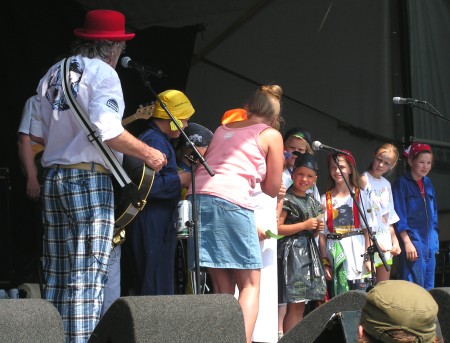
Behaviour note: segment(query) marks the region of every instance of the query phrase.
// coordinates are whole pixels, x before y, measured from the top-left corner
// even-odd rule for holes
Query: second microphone
[[[121,60],[121,66],[124,68],[130,68],[142,73],[144,73],[149,76],[154,76],[158,78],[163,78],[161,77],[165,76],[164,72],[160,69],[152,67],[146,65],[133,60],[129,57],[128,56],[124,56]]]
[[[312,149],[317,151],[320,150],[325,150],[335,154],[339,154],[351,156],[348,152],[332,147],[325,145],[318,141],[314,141],[312,144]]]

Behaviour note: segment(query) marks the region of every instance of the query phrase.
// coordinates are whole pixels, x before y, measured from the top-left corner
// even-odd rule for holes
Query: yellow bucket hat
[[[164,103],[169,111],[174,117],[178,124],[181,126],[181,119],[188,119],[194,114],[195,110],[192,105],[190,101],[184,93],[178,90],[174,90],[170,89],[158,94],[159,99]],[[171,119],[164,109],[161,105],[159,101],[157,101],[153,113],[153,118],[167,119]],[[170,124],[172,131],[177,131],[178,129],[172,121]]]

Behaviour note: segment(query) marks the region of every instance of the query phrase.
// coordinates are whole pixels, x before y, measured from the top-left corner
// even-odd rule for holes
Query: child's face
[[[410,166],[412,175],[415,179],[419,179],[425,176],[430,172],[432,165],[432,154],[430,153],[420,153],[418,157],[415,159],[408,158],[408,163]]]
[[[351,170],[347,162],[344,157],[339,156],[338,159],[340,170],[334,161],[333,158],[330,162],[329,171],[331,177],[332,177],[336,184],[343,183],[344,183],[344,178],[348,181],[351,174]]]
[[[309,168],[304,166],[302,166],[297,168],[291,173],[291,177],[293,182],[293,187],[298,191],[302,193],[304,193],[310,188],[314,185],[317,180],[317,176],[316,172]]]
[[[396,156],[392,153],[388,152],[384,152],[382,153],[374,156],[373,162],[372,165],[372,171],[375,175],[375,176],[379,178],[390,170],[395,166],[395,160]]]
[[[289,168],[293,167],[297,156],[291,153],[294,152],[292,151],[297,151],[303,154],[307,151],[307,146],[308,142],[303,139],[295,137],[291,137],[287,142],[286,146],[285,147],[285,151],[292,154],[291,156],[286,159],[286,163]]]

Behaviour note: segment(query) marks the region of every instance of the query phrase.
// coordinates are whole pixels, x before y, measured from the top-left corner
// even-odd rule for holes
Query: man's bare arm
[[[113,149],[127,155],[138,158],[144,161],[146,165],[147,165],[153,169],[157,172],[164,166],[167,164],[167,159],[165,155],[160,151],[149,146],[134,136],[125,129],[121,134],[111,139],[105,141],[106,144]]]
[[[37,176],[37,169],[34,160],[34,154],[32,150],[30,135],[19,133],[17,144],[18,144],[18,154],[21,167],[24,174],[27,180],[27,185],[26,189],[28,198],[35,200],[39,198],[40,191],[40,187],[39,182]]]

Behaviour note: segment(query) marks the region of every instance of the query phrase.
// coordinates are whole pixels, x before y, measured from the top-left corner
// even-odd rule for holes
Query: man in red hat
[[[108,274],[114,227],[114,201],[112,181],[107,165],[96,147],[87,136],[70,107],[67,98],[62,89],[62,60],[51,67],[40,81],[37,91],[40,102],[40,111],[33,117],[31,134],[46,146],[41,160],[44,168],[43,207],[44,238],[43,243],[43,268],[45,280],[45,290],[44,297],[55,305],[63,318],[66,342],[86,342],[100,319],[103,300],[103,292]],[[115,69],[119,58],[125,47],[125,42],[133,38],[135,33],[125,32],[125,18],[122,13],[110,10],[94,10],[87,13],[83,28],[75,29],[74,33],[77,38],[72,45],[72,55],[69,59],[69,88],[80,107],[85,111],[98,138],[109,146],[120,162],[124,154],[140,159],[157,172],[167,163],[166,155],[139,140],[124,129],[121,123],[125,105],[120,80]]]

